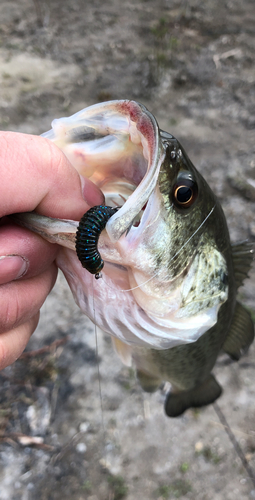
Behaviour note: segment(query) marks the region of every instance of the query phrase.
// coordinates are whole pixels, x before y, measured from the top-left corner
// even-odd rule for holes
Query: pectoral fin
[[[175,417],[179,416],[183,413],[189,408],[196,408],[200,407],[205,406],[214,402],[222,393],[222,389],[218,383],[215,379],[213,375],[210,375],[208,379],[203,383],[199,386],[197,386],[193,389],[187,391],[183,391],[175,393],[171,392],[167,395],[165,403],[165,411],[168,417]]]
[[[236,305],[233,319],[231,325],[230,330],[226,339],[223,346],[223,350],[233,359],[237,361],[241,356],[248,348],[254,339],[254,325],[249,312],[237,301]]]

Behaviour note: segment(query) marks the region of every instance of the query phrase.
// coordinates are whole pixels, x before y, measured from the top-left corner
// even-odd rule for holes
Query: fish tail
[[[175,417],[179,416],[185,412],[189,408],[198,408],[212,403],[222,394],[222,389],[212,374],[211,374],[205,382],[198,386],[190,390],[173,393],[173,392],[168,393],[165,403],[165,411],[168,417]]]

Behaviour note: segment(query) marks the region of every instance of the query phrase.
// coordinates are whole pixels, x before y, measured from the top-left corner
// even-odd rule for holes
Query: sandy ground
[[[111,0],[87,2],[81,0],[21,1],[1,0],[0,12],[0,129],[39,134],[49,129],[53,118],[69,115],[93,103],[110,99],[131,98],[144,103],[155,115],[161,127],[174,134],[183,144],[189,155],[221,200],[229,225],[232,240],[255,239],[254,211],[255,207],[255,13],[253,0],[207,1],[148,0],[140,2]],[[179,419],[168,419],[163,412],[164,391],[151,395],[144,394],[135,380],[133,371],[124,367],[113,352],[109,337],[98,331],[98,360],[95,348],[95,328],[78,310],[64,279],[62,275],[44,306],[40,324],[27,350],[46,348],[41,354],[24,358],[0,374],[0,500],[117,500],[123,498],[134,500],[187,498],[196,500],[243,500],[255,498],[255,489],[212,406],[199,411],[188,411]],[[255,472],[254,345],[240,363],[230,363],[222,357],[215,368],[215,374],[225,390],[219,404],[251,468]],[[254,312],[255,270],[240,292],[240,299]],[[100,399],[98,365],[100,374],[102,396]]]

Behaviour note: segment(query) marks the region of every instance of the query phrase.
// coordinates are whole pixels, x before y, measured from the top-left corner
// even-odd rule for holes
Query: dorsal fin
[[[253,244],[247,241],[243,241],[232,245],[232,253],[233,259],[234,271],[236,286],[238,288],[243,284],[244,279],[248,277],[248,273],[251,267],[254,253]]]

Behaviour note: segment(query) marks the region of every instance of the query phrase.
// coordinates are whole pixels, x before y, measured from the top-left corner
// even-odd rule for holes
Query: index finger
[[[82,196],[81,180],[78,174],[61,151],[53,143],[42,137],[10,132],[0,132],[0,164],[1,178],[0,189],[1,193],[0,202],[0,217],[17,212],[35,211],[41,214],[52,217],[79,220],[84,213],[92,204],[96,205],[103,203],[103,193],[91,182],[86,178]],[[90,201],[89,205],[85,200],[86,195]]]

